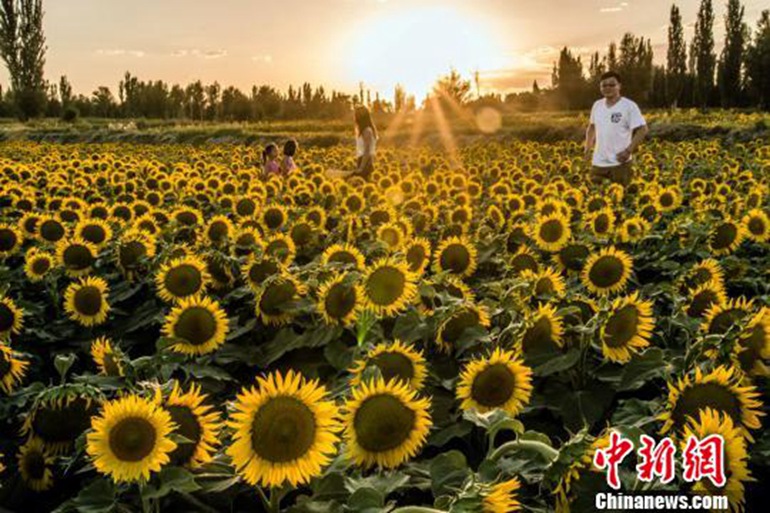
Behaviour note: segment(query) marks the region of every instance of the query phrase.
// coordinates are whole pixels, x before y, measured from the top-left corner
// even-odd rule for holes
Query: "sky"
[[[44,0],[44,29],[47,41],[45,78],[55,83],[66,74],[76,93],[88,94],[105,84],[117,95],[117,85],[127,70],[142,79],[184,84],[199,79],[206,83],[219,82],[223,87],[233,85],[249,92],[253,84],[270,84],[281,90],[306,82],[350,93],[356,92],[360,81],[389,100],[396,82],[421,98],[436,77],[454,67],[468,78],[477,70],[481,92],[514,92],[531,88],[534,79],[542,86],[550,86],[551,69],[561,47],[567,46],[585,57],[597,50],[604,54],[610,41],[618,41],[626,31],[651,39],[657,64],[664,62],[671,1],[653,0],[383,0],[81,0]],[[685,26],[685,38],[689,43],[700,0],[677,0]],[[748,26],[753,29],[767,0],[743,0]],[[718,49],[724,37],[723,22],[726,0],[715,0],[715,36]],[[7,88],[8,78],[5,68],[0,71],[0,84]]]

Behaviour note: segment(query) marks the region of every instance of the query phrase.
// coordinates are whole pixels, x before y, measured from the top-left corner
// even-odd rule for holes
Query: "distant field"
[[[268,141],[295,137],[306,146],[326,147],[352,140],[352,120],[316,120],[268,121],[253,123],[237,123],[195,122],[187,120],[124,120],[85,118],[69,124],[53,118],[24,123],[11,119],[0,119],[0,140],[27,140],[57,142],[115,142],[204,144],[211,143],[261,144]],[[715,110],[704,113],[694,110],[669,111],[659,110],[644,112],[652,131],[650,136],[662,140],[678,141],[699,138],[715,138],[738,142],[770,137],[770,113],[721,111]],[[474,113],[458,114],[448,120],[453,137],[463,142],[494,138],[495,140],[518,139],[551,142],[561,140],[581,140],[587,122],[588,112],[570,112],[504,113],[501,117],[501,127],[490,134],[480,131]],[[418,113],[409,113],[396,122],[396,116],[389,114],[380,116],[377,122],[381,136],[397,145],[413,142],[437,144],[442,140],[434,116],[427,112],[421,119]]]

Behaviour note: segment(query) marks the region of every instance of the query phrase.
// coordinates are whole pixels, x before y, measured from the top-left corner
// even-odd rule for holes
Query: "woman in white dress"
[[[369,110],[363,106],[357,106],[355,110],[356,146],[356,151],[357,163],[355,172],[353,174],[368,179],[373,171],[374,161],[374,157],[376,152],[377,132],[372,120]]]

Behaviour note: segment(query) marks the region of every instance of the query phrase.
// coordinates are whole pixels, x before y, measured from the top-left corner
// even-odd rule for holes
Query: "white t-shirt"
[[[636,103],[629,99],[622,97],[613,105],[609,108],[604,98],[597,100],[593,105],[590,116],[590,123],[595,125],[596,133],[592,162],[594,166],[603,167],[616,166],[621,163],[617,160],[616,154],[626,149],[631,143],[634,129],[646,124],[639,108]]]

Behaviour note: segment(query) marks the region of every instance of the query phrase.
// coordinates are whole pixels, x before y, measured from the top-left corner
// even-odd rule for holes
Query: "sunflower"
[[[753,376],[770,376],[770,370],[765,364],[764,360],[770,359],[770,312],[764,308],[753,316],[740,336],[733,349],[733,359],[742,370]]]
[[[201,294],[211,281],[205,262],[196,256],[187,256],[177,258],[163,265],[159,271],[155,280],[160,298],[167,302],[175,302]]]
[[[193,383],[187,392],[183,392],[178,382],[174,380],[173,388],[168,398],[163,401],[162,406],[170,415],[171,421],[177,425],[172,434],[180,435],[187,440],[179,442],[175,450],[169,454],[172,464],[197,468],[211,461],[216,448],[219,444],[220,416],[210,405],[204,403],[208,396],[200,393],[200,386]]]
[[[693,493],[708,495],[722,495],[727,496],[732,511],[743,511],[744,505],[744,482],[756,481],[750,474],[748,467],[748,457],[746,440],[740,430],[731,417],[723,412],[708,407],[699,411],[697,416],[688,416],[687,422],[684,426],[682,439],[680,443],[682,451],[686,450],[691,437],[701,440],[712,435],[717,435],[721,437],[723,445],[724,471],[726,481],[723,486],[718,486],[710,479],[701,479],[693,484],[692,489]]]
[[[265,255],[270,256],[280,261],[285,266],[289,266],[293,262],[296,255],[296,246],[293,240],[290,236],[280,233],[276,233],[265,240],[264,253]]]
[[[650,225],[648,221],[640,216],[634,216],[624,220],[618,229],[620,241],[624,243],[634,243],[643,239],[650,229]]]
[[[130,229],[121,234],[117,250],[117,264],[124,273],[131,274],[135,272],[141,265],[143,260],[151,258],[156,254],[156,241],[154,237],[142,231],[134,229]]]
[[[84,326],[88,327],[101,324],[106,320],[110,307],[107,298],[109,292],[107,284],[102,278],[96,277],[81,278],[78,283],[70,283],[65,292],[65,302],[64,307],[70,318]]]
[[[450,237],[440,243],[436,251],[432,270],[436,273],[447,272],[462,277],[467,277],[472,275],[476,268],[477,262],[477,251],[475,247],[469,240],[464,237]]]
[[[151,472],[157,472],[170,461],[170,455],[178,446],[170,437],[175,427],[170,414],[154,402],[135,395],[128,395],[104,404],[100,415],[91,418],[92,431],[87,436],[86,452],[92,459],[98,472],[109,475],[115,482],[148,481]]]
[[[711,231],[709,239],[709,248],[712,253],[719,256],[723,255],[727,255],[735,251],[745,237],[745,231],[742,225],[730,219],[726,219],[714,227]]]
[[[316,381],[308,381],[298,373],[290,369],[285,376],[278,372],[257,378],[257,387],[245,388],[238,394],[228,426],[234,430],[233,442],[226,450],[239,474],[251,485],[279,486],[287,481],[293,486],[306,483],[312,478],[321,474],[324,466],[330,463],[336,452],[335,445],[338,440],[339,421],[336,416],[337,407],[327,394],[325,387]]]
[[[392,316],[406,308],[406,306],[414,300],[417,294],[416,277],[413,273],[409,271],[407,265],[392,259],[387,258],[378,260],[368,268],[363,280],[364,300],[365,307],[371,310],[379,316]]]
[[[230,239],[232,239],[235,232],[235,229],[230,219],[223,215],[216,215],[209,220],[205,228],[205,233],[207,241],[213,246],[218,247],[225,245]]]
[[[581,275],[581,280],[585,287],[591,292],[598,295],[608,295],[623,290],[630,276],[633,265],[631,257],[625,252],[612,247],[608,247],[590,255],[586,262]]]
[[[566,288],[563,277],[551,268],[547,268],[537,273],[529,271],[522,271],[521,278],[530,282],[531,286],[530,290],[531,296],[538,297],[554,297],[559,298],[565,296]]]
[[[544,251],[555,252],[560,250],[569,240],[571,236],[571,230],[569,220],[558,211],[546,216],[538,216],[531,228],[530,232],[530,236],[538,247]]]
[[[456,345],[460,341],[467,330],[486,328],[490,327],[490,319],[486,308],[469,302],[461,305],[453,310],[451,314],[439,325],[436,336],[436,342],[441,352],[449,352],[453,349],[457,349]]]
[[[99,370],[100,374],[108,376],[124,376],[121,360],[122,354],[118,351],[114,350],[110,339],[106,337],[99,337],[92,342],[90,350],[93,359]]]
[[[0,223],[0,258],[4,258],[12,255],[18,251],[24,241],[24,237],[18,228],[12,224]]]
[[[585,262],[590,254],[591,250],[589,246],[583,243],[577,242],[573,242],[565,245],[554,255],[557,264],[560,269],[569,273],[580,273],[584,267]]]
[[[63,224],[56,218],[50,215],[44,215],[40,217],[37,225],[38,229],[38,235],[41,241],[51,243],[56,243],[63,239],[67,234],[67,230]]]
[[[524,271],[527,270],[534,272],[539,272],[540,265],[537,256],[526,246],[522,246],[518,250],[509,260],[509,267],[515,274],[519,274]]]
[[[422,237],[415,237],[406,242],[403,247],[404,257],[409,267],[410,271],[421,275],[422,273],[429,263],[431,256],[431,246],[429,241]]]
[[[655,206],[658,211],[665,212],[673,211],[680,206],[682,202],[681,193],[677,187],[666,187],[659,194],[655,196]]]
[[[426,361],[422,353],[410,345],[403,343],[397,339],[391,343],[380,343],[368,351],[364,359],[358,361],[350,371],[352,375],[350,382],[351,386],[359,386],[363,380],[364,372],[369,368],[375,368],[385,381],[400,380],[407,384],[412,390],[421,391],[427,375]]]
[[[742,223],[746,236],[755,242],[760,243],[764,243],[770,241],[770,217],[762,210],[758,208],[754,208],[747,213],[742,219]]]
[[[56,253],[59,264],[63,266],[67,275],[74,278],[89,274],[97,256],[98,250],[95,245],[82,239],[76,237],[70,240],[62,239],[56,246]]]
[[[50,489],[53,485],[53,475],[54,457],[45,447],[41,440],[37,438],[31,438],[21,447],[17,456],[19,472],[24,483],[29,489],[39,493]]]
[[[664,422],[659,433],[664,434],[672,430],[677,434],[684,428],[688,417],[693,417],[706,408],[712,408],[728,415],[737,426],[743,428],[748,438],[750,430],[761,428],[760,417],[764,415],[760,395],[755,386],[741,384],[741,373],[734,367],[720,366],[705,375],[700,368],[696,368],[694,378],[687,376],[679,378],[677,382],[668,384],[668,397],[664,412],[657,418]]]
[[[553,305],[547,304],[545,305],[540,305],[535,313],[530,315],[527,321],[527,326],[519,343],[522,350],[525,356],[525,361],[533,357],[552,353],[562,346],[563,342],[562,338],[563,332],[563,318],[557,314],[556,308]]]
[[[49,253],[41,251],[35,248],[31,248],[25,255],[25,262],[24,273],[31,282],[38,282],[42,280],[54,266],[54,259]]]
[[[257,257],[252,254],[242,269],[242,275],[249,286],[254,292],[258,292],[266,280],[270,277],[282,273],[283,267],[276,259],[269,257]]]
[[[363,292],[361,286],[353,281],[348,274],[344,273],[325,283],[318,289],[318,298],[317,309],[327,324],[348,326],[354,323],[362,306]]]
[[[21,383],[25,375],[29,362],[14,358],[12,349],[4,344],[0,343],[0,387],[6,395],[10,395],[16,386]]]
[[[0,343],[4,340],[9,340],[11,336],[20,334],[24,323],[24,312],[21,308],[17,307],[14,301],[8,297],[0,295]]]
[[[226,312],[221,308],[218,302],[207,297],[197,296],[180,300],[168,315],[163,328],[163,334],[175,342],[169,347],[173,352],[196,356],[207,354],[216,350],[224,343],[229,329]]]
[[[432,402],[427,398],[417,398],[417,392],[401,381],[395,380],[385,382],[380,376],[371,381],[364,381],[360,386],[352,388],[351,396],[344,404],[343,422],[345,426],[344,437],[347,449],[347,457],[356,464],[368,468],[376,465],[381,467],[395,468],[417,454],[425,443],[432,423],[429,411]]]
[[[726,295],[720,283],[714,280],[712,280],[699,286],[690,292],[691,298],[686,311],[687,315],[691,317],[702,317],[712,307],[716,305],[724,305],[727,301]]]
[[[97,219],[83,219],[75,226],[74,233],[75,237],[81,239],[94,245],[97,250],[101,249],[107,245],[112,238],[112,230],[107,222]]]
[[[292,319],[298,299],[307,293],[307,287],[299,282],[296,278],[286,273],[281,273],[270,278],[257,294],[256,301],[256,313],[265,325],[275,325],[279,326],[287,323]]]
[[[513,416],[517,416],[529,402],[532,391],[532,371],[513,352],[496,348],[489,357],[484,357],[473,360],[466,365],[461,373],[456,394],[463,410],[475,409],[480,413],[485,413],[497,409],[503,410]]]
[[[242,226],[241,225],[236,232],[233,251],[236,256],[249,256],[253,254],[256,249],[263,249],[262,235],[257,228]]]
[[[364,271],[366,266],[364,255],[357,248],[350,244],[334,244],[326,249],[321,256],[321,263],[323,266],[334,265],[340,265],[351,266],[360,271]]]
[[[608,318],[601,328],[602,352],[605,358],[615,363],[627,363],[635,353],[649,345],[649,341],[654,325],[652,302],[639,300],[638,291],[627,297],[616,299],[613,303],[611,312]]]
[[[726,333],[737,323],[743,319],[751,315],[753,308],[753,300],[748,300],[742,296],[736,299],[731,299],[723,303],[714,303],[705,313],[705,319],[701,326],[702,331],[710,335],[716,334],[721,335]]]
[[[400,226],[393,222],[390,222],[379,225],[376,232],[378,240],[384,243],[391,252],[398,250],[404,242],[405,236]]]
[[[483,513],[512,513],[521,510],[521,505],[518,500],[516,492],[520,487],[519,479],[513,478],[508,480],[489,486],[483,498],[482,509]]]
[[[599,237],[605,237],[611,235],[615,227],[615,214],[611,207],[606,207],[593,213],[588,217],[587,224],[594,236]]]
[[[262,224],[269,230],[273,231],[277,231],[288,222],[288,213],[286,208],[278,204],[272,204],[264,208],[261,213],[260,216]]]
[[[694,289],[709,282],[714,281],[719,286],[724,289],[724,276],[720,265],[717,260],[709,258],[702,261],[695,265],[684,279],[682,288],[683,292]]]

